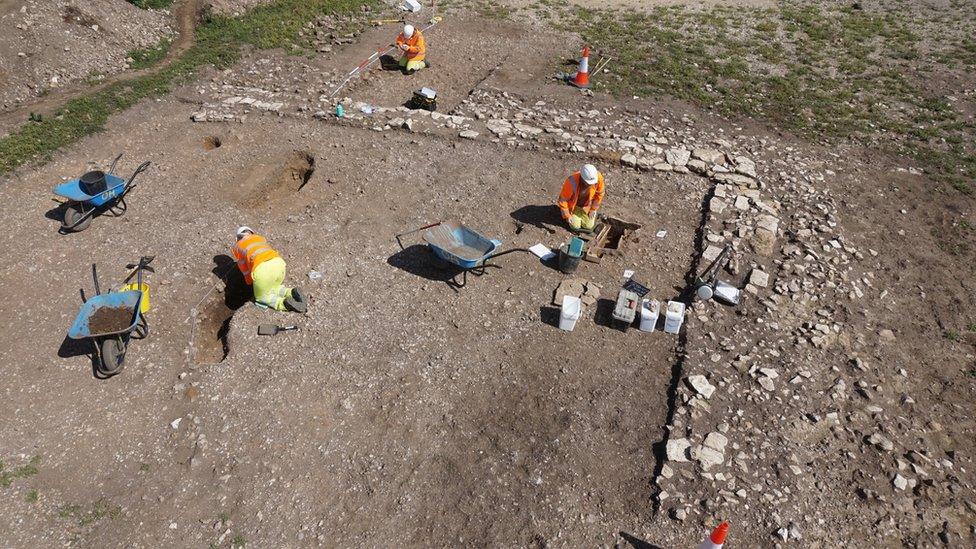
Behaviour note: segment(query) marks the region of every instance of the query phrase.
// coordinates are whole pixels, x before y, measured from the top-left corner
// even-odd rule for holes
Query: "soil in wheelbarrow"
[[[131,308],[121,307],[105,307],[97,309],[89,320],[89,332],[93,334],[113,333],[125,330],[132,324],[132,318],[133,312]]]

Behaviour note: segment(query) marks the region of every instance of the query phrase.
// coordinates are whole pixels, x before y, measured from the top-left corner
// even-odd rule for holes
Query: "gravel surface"
[[[0,2],[0,108],[7,109],[71,83],[117,74],[128,68],[128,51],[150,47],[173,36],[170,15],[165,12],[139,9],[125,0],[28,0],[24,2]]]
[[[42,168],[20,171],[2,190],[5,213],[20,220],[8,229],[8,262],[0,268],[7,330],[0,334],[0,353],[13,357],[0,401],[0,452],[12,482],[0,491],[0,533],[15,547],[72,542],[95,545],[548,546],[695,546],[720,519],[732,521],[728,546],[973,545],[972,404],[976,340],[966,327],[974,310],[973,248],[944,248],[946,236],[966,244],[971,207],[928,191],[929,182],[900,161],[863,150],[819,147],[748,123],[733,123],[676,103],[615,99],[572,89],[547,78],[577,44],[515,24],[458,16],[430,33],[433,68],[410,77],[376,70],[339,93],[349,116],[337,121],[328,93],[345,73],[389,34],[381,27],[310,59],[261,53],[112,119],[106,131],[67,149]],[[398,246],[393,235],[440,220],[458,219],[509,247],[558,246],[569,236],[551,216],[553,200],[566,174],[589,160],[607,173],[605,212],[642,225],[620,255],[584,265],[570,279],[524,252],[509,254],[460,289],[447,284],[456,273],[438,267],[416,233]],[[64,341],[92,260],[98,261],[103,286],[124,276],[124,263],[155,253],[149,338],[131,343],[125,372],[106,381],[94,378],[85,348]],[[675,299],[726,243],[736,251],[721,277],[744,290],[740,307],[693,303],[680,336],[613,329],[608,315],[627,268],[661,300]],[[122,174],[146,158],[153,161],[123,218],[98,217],[84,233],[60,237],[50,187],[123,151]],[[238,277],[222,280],[234,228],[246,223],[265,235],[288,262],[288,281],[311,295],[306,315],[273,313],[246,303]],[[559,285],[601,289],[572,333],[559,332],[552,294]],[[436,85],[443,102],[434,115],[401,106],[420,85]],[[255,333],[259,323],[298,324],[301,330],[266,338]],[[483,55],[449,55],[466,47]]]

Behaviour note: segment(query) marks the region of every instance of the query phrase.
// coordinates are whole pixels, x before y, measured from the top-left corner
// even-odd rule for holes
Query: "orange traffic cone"
[[[570,82],[573,85],[579,88],[587,88],[590,86],[588,68],[589,47],[584,45],[578,71],[575,76]]]
[[[720,525],[713,530],[709,538],[707,539],[699,545],[698,549],[721,549],[726,538],[729,526],[728,523],[723,521]]]

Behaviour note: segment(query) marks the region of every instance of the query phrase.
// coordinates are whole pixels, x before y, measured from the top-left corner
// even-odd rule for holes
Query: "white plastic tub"
[[[684,303],[669,300],[665,316],[664,332],[674,334],[678,334],[684,319],[685,307]]]
[[[645,332],[654,332],[659,317],[660,309],[660,302],[656,300],[643,299],[641,305],[639,330]]]
[[[577,322],[581,315],[582,305],[580,298],[568,295],[563,297],[560,315],[559,328],[566,331],[572,331],[575,327]]]

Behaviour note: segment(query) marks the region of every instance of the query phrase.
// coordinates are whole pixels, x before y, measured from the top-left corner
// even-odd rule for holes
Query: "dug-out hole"
[[[222,141],[219,136],[208,136],[203,139],[203,148],[206,150],[212,150],[221,147]]]
[[[197,314],[197,324],[195,336],[193,340],[195,362],[199,364],[214,364],[223,361],[230,351],[228,336],[231,322],[235,312],[251,299],[251,288],[245,282],[233,259],[226,255],[216,255],[214,261],[216,266],[214,272],[223,278],[225,283],[222,299],[218,293],[204,304]]]
[[[250,167],[249,175],[229,190],[238,202],[245,206],[260,206],[268,200],[290,195],[301,191],[309,181],[315,170],[315,158],[309,151],[301,150],[296,150],[284,157],[281,161],[257,164]]]
[[[221,302],[214,300],[199,312],[197,319],[198,323],[197,334],[194,340],[195,361],[199,364],[215,364],[224,360],[229,352],[229,348],[227,336],[234,311]]]

